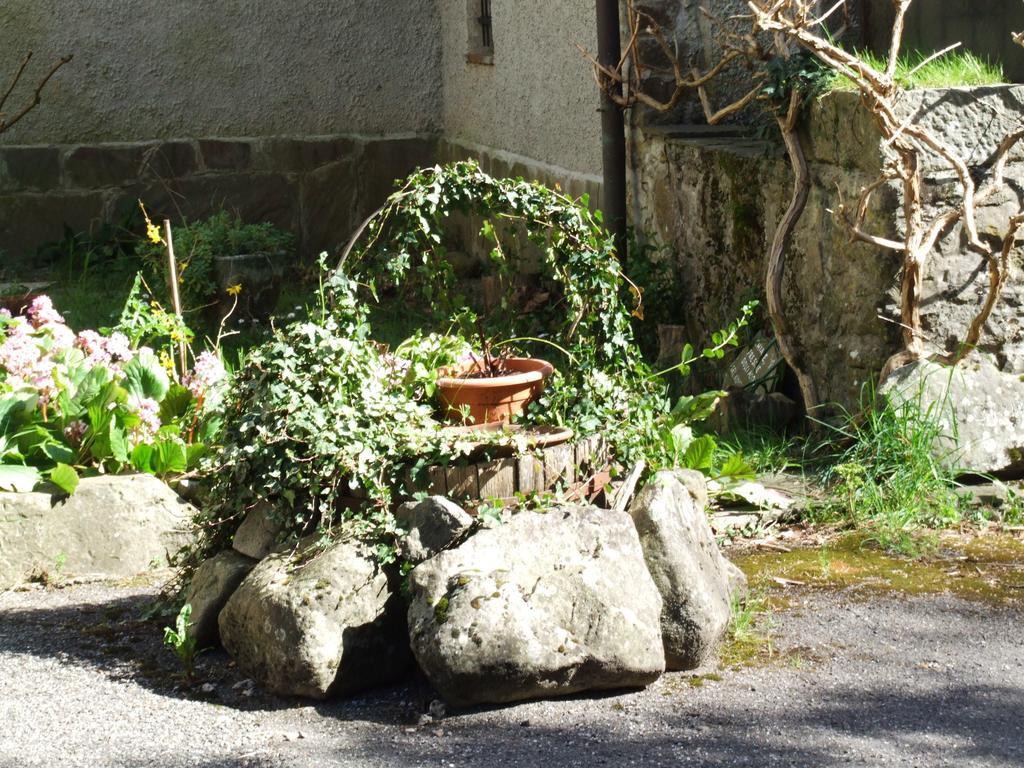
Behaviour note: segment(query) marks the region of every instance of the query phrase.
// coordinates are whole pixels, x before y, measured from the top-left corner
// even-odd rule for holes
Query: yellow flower
[[[142,201],[140,199],[138,202],[146,223],[146,231],[147,237],[152,243],[157,244],[163,243],[159,227],[152,222]]]
[[[238,296],[242,291],[242,286],[240,283],[232,286],[228,287],[226,291],[228,295],[233,296]]]
[[[169,373],[173,374],[175,372],[174,363],[169,354],[164,350],[160,350],[159,357],[160,365]]]

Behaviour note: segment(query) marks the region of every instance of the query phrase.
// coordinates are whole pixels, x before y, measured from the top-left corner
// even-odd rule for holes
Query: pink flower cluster
[[[45,295],[41,295],[33,299],[27,310],[26,314],[32,326],[37,329],[41,328],[48,325],[64,325],[65,322],[63,316],[56,311],[50,298]]]
[[[130,403],[135,414],[140,418],[141,422],[132,432],[132,440],[133,446],[153,440],[161,426],[161,420],[159,414],[160,406],[153,398],[145,398],[144,399],[134,400]]]
[[[122,363],[128,361],[132,356],[129,339],[123,334],[117,331],[109,337],[104,337],[92,330],[80,331],[74,342],[74,346],[82,350],[86,355],[86,361],[90,366],[103,365],[116,368]]]
[[[28,386],[37,390],[42,405],[46,405],[55,398],[58,392],[58,356],[75,346],[82,349],[87,357],[87,362],[93,366],[102,364],[116,369],[133,355],[129,341],[123,334],[117,333],[106,339],[94,331],[84,331],[76,337],[73,331],[66,325],[63,317],[56,311],[50,298],[42,294],[32,301],[23,317],[13,317],[6,311],[0,317],[4,322],[0,330],[0,373],[6,373],[6,383],[14,388]]]
[[[217,355],[209,351],[204,351],[196,359],[193,370],[185,374],[181,381],[188,388],[194,397],[198,399],[205,396],[207,392],[226,378],[226,370],[222,362]]]
[[[0,369],[7,372],[9,384],[16,388],[27,385],[37,389],[41,402],[45,405],[57,395],[57,383],[55,377],[56,364],[41,342],[46,340],[39,338],[32,326],[22,320],[16,320],[8,325],[6,336],[0,344]],[[54,334],[53,342],[65,339],[59,334]],[[67,326],[55,326],[66,329]]]

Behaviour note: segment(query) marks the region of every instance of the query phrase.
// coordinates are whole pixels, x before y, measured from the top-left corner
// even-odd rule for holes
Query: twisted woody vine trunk
[[[748,13],[722,19],[702,7],[702,12],[715,31],[720,57],[706,72],[683,68],[674,46],[651,16],[637,9],[634,0],[626,0],[629,39],[618,67],[603,67],[587,51],[600,87],[625,86],[620,97],[617,89],[607,89],[622,108],[641,104],[663,113],[676,107],[688,92],[697,92],[708,123],[713,124],[760,99],[778,102],[780,86],[772,83],[771,69],[800,51],[812,55],[826,70],[849,80],[860,94],[862,105],[869,111],[891,156],[878,179],[860,190],[856,206],[848,206],[841,198],[835,212],[854,240],[903,255],[900,297],[900,348],[888,359],[879,376],[882,382],[901,365],[927,357],[921,310],[927,262],[939,239],[960,223],[969,250],[985,258],[989,278],[984,298],[959,343],[948,353],[931,355],[935,361],[956,365],[976,348],[1006,281],[1018,233],[1024,222],[1024,211],[1009,216],[1005,232],[996,246],[988,245],[978,236],[976,207],[1005,187],[1004,172],[1009,153],[1024,136],[1024,129],[1003,137],[993,157],[987,181],[980,185],[962,156],[913,116],[900,116],[897,107],[906,91],[896,78],[907,12],[914,0],[894,0],[895,12],[885,68],[877,69],[837,44],[843,32],[828,29],[829,19],[846,10],[846,0],[838,0],[823,13],[818,0],[747,0]],[[767,253],[765,287],[767,310],[783,356],[796,374],[808,412],[819,404],[814,379],[808,372],[805,356],[788,323],[781,298],[787,252],[808,198],[811,177],[796,128],[801,104],[807,96],[798,77],[791,77],[780,90],[788,90],[788,109],[775,115],[794,175],[792,198]],[[900,240],[866,231],[865,224],[873,193],[888,184],[897,184],[902,192],[903,230]],[[924,154],[937,159],[952,171],[959,185],[956,202],[926,216],[924,202],[926,183],[921,166]],[[751,89],[717,112],[712,108],[705,89],[716,77],[742,63],[750,72]],[[640,37],[650,38],[670,66],[675,88],[668,99],[658,99],[646,91],[650,75],[659,69],[645,62],[640,52]],[[954,49],[953,45],[927,58],[918,68]],[[1013,40],[1024,47],[1024,33],[1016,33]]]
[[[768,254],[766,270],[765,293],[767,310],[780,351],[797,378],[807,413],[818,406],[818,396],[813,378],[808,374],[801,350],[789,327],[782,303],[783,281],[786,263],[786,258],[795,228],[803,214],[808,199],[811,183],[809,169],[797,129],[797,120],[802,104],[802,96],[795,89],[791,93],[789,107],[785,116],[775,116],[794,174],[793,189],[790,203],[775,232]]]

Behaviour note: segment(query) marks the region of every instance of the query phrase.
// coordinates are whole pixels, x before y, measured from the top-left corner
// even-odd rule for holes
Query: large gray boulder
[[[194,574],[185,600],[191,607],[191,631],[196,638],[200,647],[207,647],[217,644],[219,636],[218,627],[218,617],[228,600],[258,562],[233,550],[226,550],[206,560],[199,566]]]
[[[232,545],[234,550],[248,557],[258,560],[265,558],[278,545],[278,541],[282,528],[280,524],[270,518],[269,514],[270,508],[269,504],[260,503],[248,513],[234,534]]]
[[[409,502],[399,505],[395,513],[396,522],[408,532],[403,539],[404,557],[412,563],[418,563],[429,558],[448,547],[473,526],[473,518],[455,503],[442,496],[431,496],[419,502]]]
[[[919,409],[941,427],[942,436],[933,447],[936,458],[949,468],[973,474],[995,474],[1005,477],[1024,476],[1024,383],[1019,375],[1003,373],[989,360],[976,354],[953,368],[926,361],[914,362],[893,372],[878,391],[882,399],[898,409],[906,405]]]
[[[646,569],[634,526],[627,515],[591,507],[566,506],[514,515],[505,524],[480,531],[457,548],[442,552],[412,570],[409,627],[412,649],[424,673],[449,705],[465,706],[565,695],[585,690],[640,687],[655,681],[665,669],[659,622],[662,601]]]
[[[705,514],[706,492],[703,477],[695,471],[659,471],[634,499],[629,511],[639,536],[647,567],[663,599],[661,625],[667,668],[672,670],[693,669],[707,662],[714,654],[727,628],[731,615],[731,595],[745,589],[745,577],[720,552]]]
[[[20,493],[0,492],[0,589],[8,588],[32,576],[44,573],[59,578],[90,576],[113,578],[134,576],[168,564],[169,558],[190,541],[190,521],[196,510],[156,477],[142,474],[83,478],[75,493],[69,496],[38,492]]]
[[[356,541],[340,541],[319,552],[308,539],[293,549],[270,555],[256,566],[227,602],[219,616],[220,641],[242,670],[272,693],[321,699],[346,694],[399,679],[410,663],[402,599],[391,590],[388,575],[382,570],[370,548]]]

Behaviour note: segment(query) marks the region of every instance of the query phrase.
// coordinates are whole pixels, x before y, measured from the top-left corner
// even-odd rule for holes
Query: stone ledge
[[[187,526],[195,510],[161,481],[147,474],[84,478],[76,493],[66,498],[43,492],[19,493],[0,492],[0,589],[8,588],[42,573],[61,578],[86,576],[129,577],[166,565],[170,557],[189,541]]]

